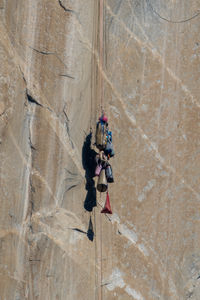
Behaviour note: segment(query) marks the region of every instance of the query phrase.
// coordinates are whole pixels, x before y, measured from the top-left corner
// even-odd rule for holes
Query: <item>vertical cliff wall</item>
[[[200,299],[200,237],[199,222],[200,218],[199,171],[200,167],[199,110],[200,106],[199,93],[200,18],[198,1],[146,0],[138,1],[104,0],[103,69],[99,60],[99,0],[73,0],[0,0],[0,56],[1,60],[0,79],[0,207],[0,299],[5,300],[37,299],[42,300],[134,299],[139,300],[164,299]],[[101,77],[103,81],[104,105],[113,134],[116,156],[112,160],[115,182],[109,188],[113,216],[100,215],[100,211],[106,196],[97,194],[95,208],[95,191],[90,173],[91,157],[94,153],[90,148],[94,141],[94,137],[90,140],[90,128],[95,129],[95,123],[100,111]]]

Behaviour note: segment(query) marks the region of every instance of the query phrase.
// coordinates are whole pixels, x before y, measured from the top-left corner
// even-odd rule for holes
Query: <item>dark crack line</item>
[[[24,74],[20,66],[21,65],[17,65],[19,66],[19,69],[22,75],[22,77],[25,83],[26,86],[27,84],[27,82]]]
[[[180,23],[184,23],[192,20],[200,15],[200,11],[199,11],[191,17],[187,19],[181,20],[176,21],[170,20],[162,16],[156,11],[152,5],[149,0],[146,0],[148,6],[150,7],[151,11],[161,19],[170,23],[175,23],[173,24]]]
[[[29,136],[29,142],[31,150],[37,151],[35,150],[37,150],[32,143],[30,135]]]
[[[61,8],[64,9],[65,12],[72,14],[75,16],[79,24],[82,25],[81,21],[80,20],[79,16],[77,12],[71,9],[66,8],[63,4],[61,0],[58,0],[58,2]]]
[[[63,111],[64,115],[67,121],[68,123],[69,121],[69,119],[66,112],[65,113],[65,108],[64,106]],[[65,104],[65,106],[66,106],[66,105]]]
[[[29,261],[34,262],[40,262],[42,260],[37,259],[39,260],[35,259],[29,259]]]
[[[26,89],[26,93],[27,99],[28,101],[37,105],[43,107],[40,103],[33,98],[28,91],[28,89]]]
[[[88,233],[78,228],[68,228],[68,229],[79,232],[80,233],[86,234]]]
[[[31,150],[37,150],[34,146],[32,142],[31,135],[31,131],[29,126],[29,143]],[[29,120],[29,122],[30,122],[30,121]]]
[[[71,79],[75,79],[76,78],[67,74],[59,74],[60,77],[66,77]]]
[[[101,287],[106,286],[112,283],[110,282],[106,282],[108,283],[101,284]]]
[[[29,181],[30,191],[29,195],[30,211],[30,225],[29,227],[31,232],[33,233],[33,229],[31,220],[33,212],[34,212],[34,203],[32,195],[32,193],[35,193],[35,189],[33,185],[32,178],[31,170],[30,170]],[[31,120],[29,117],[29,143],[31,151],[31,169],[33,168],[33,151],[37,150],[36,149],[33,145],[31,135]]]
[[[53,110],[48,107],[49,106],[44,106],[36,100],[31,96],[29,91],[28,90],[27,88],[26,90],[26,94],[28,102],[35,104],[43,108],[48,110],[53,113]]]
[[[48,56],[49,55],[54,55],[60,62],[62,64],[67,68],[67,66],[58,55],[57,53],[53,52],[40,50],[32,47],[30,45],[29,48],[36,52],[36,53]]]
[[[38,150],[32,145],[34,144],[30,143],[30,146],[32,150]]]
[[[71,138],[69,126],[69,119],[66,112],[65,111],[65,106],[63,109],[63,113],[66,119],[65,126],[66,124],[66,129],[69,140],[71,144],[72,149],[74,149],[74,145],[72,139]]]
[[[39,50],[30,46],[29,47],[29,48],[40,54],[47,55],[55,55],[55,53],[54,52],[50,52],[41,50]]]
[[[74,13],[75,13],[75,11],[67,8],[64,6],[61,0],[58,0],[58,2],[61,7],[62,8],[63,8],[65,12]]]
[[[64,191],[67,192],[76,187],[77,186],[79,185],[77,184],[75,184],[73,185],[66,189],[68,190]]]

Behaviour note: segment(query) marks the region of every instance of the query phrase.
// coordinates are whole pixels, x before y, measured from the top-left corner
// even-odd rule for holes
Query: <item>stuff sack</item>
[[[106,201],[104,207],[101,211],[101,213],[103,213],[112,214],[111,205],[110,204],[109,195],[107,191]]]
[[[96,167],[95,172],[95,176],[99,176],[101,172],[102,168],[102,165],[100,164],[99,163]]]
[[[111,166],[109,165],[108,165],[105,170],[107,182],[111,183],[115,181],[114,180]]]
[[[97,186],[97,190],[100,192],[106,192],[108,187],[108,185],[105,173],[105,169],[102,169],[100,174],[98,178]]]
[[[109,157],[113,157],[115,154],[113,147],[113,145],[111,141],[109,139],[106,144],[105,151],[104,149],[105,154],[111,156]]]

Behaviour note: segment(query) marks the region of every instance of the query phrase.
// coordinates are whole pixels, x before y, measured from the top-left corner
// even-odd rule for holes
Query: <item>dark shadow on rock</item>
[[[90,217],[89,224],[87,234],[88,239],[91,241],[93,241],[94,237],[93,224],[92,225],[91,215]]]
[[[83,167],[85,170],[86,186],[85,187],[87,191],[87,194],[84,203],[84,207],[87,211],[91,212],[96,205],[97,203],[96,198],[96,194],[95,181],[92,179],[95,175],[95,171],[96,165],[95,158],[97,154],[97,152],[92,149],[91,146],[92,133],[91,133],[87,135],[82,148],[82,163]]]

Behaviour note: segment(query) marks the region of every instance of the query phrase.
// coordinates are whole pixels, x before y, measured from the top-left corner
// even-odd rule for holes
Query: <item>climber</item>
[[[104,151],[107,156],[109,155],[108,159],[109,158],[115,155],[112,142],[112,132],[108,130],[108,120],[107,116],[103,113],[99,119],[99,122],[97,123],[96,130],[96,145],[99,150],[104,150]]]

